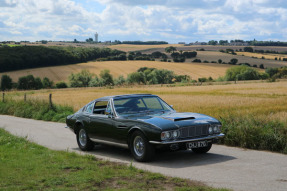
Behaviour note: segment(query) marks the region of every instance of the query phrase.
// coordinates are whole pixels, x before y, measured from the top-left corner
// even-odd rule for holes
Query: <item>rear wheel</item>
[[[212,145],[212,143],[210,143],[210,145],[209,143],[207,147],[194,148],[191,150],[195,153],[202,154],[202,153],[206,153],[211,149]]]
[[[135,131],[132,135],[131,137],[131,141],[130,146],[131,152],[134,158],[138,161],[143,162],[152,160],[155,154],[155,151],[153,145],[151,145],[143,134],[139,131]]]
[[[77,142],[80,149],[84,151],[88,151],[93,149],[94,147],[94,143],[90,140],[86,131],[83,127],[80,127],[80,128],[77,134]]]

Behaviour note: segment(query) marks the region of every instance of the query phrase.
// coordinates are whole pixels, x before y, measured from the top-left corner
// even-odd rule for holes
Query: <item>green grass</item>
[[[27,118],[31,118],[39,120],[51,121],[60,122],[65,122],[65,117],[75,112],[74,111],[72,107],[64,106],[54,105],[53,104],[52,109],[47,102],[43,101],[30,100],[28,101],[16,101],[8,100],[5,102],[0,102],[0,114],[13,115],[19,117]]]
[[[287,131],[286,124],[277,120],[272,120],[272,121],[265,119],[261,117],[260,118],[252,116],[238,116],[230,115],[220,119],[223,125],[221,130],[225,135],[225,137],[219,141],[223,144],[231,146],[237,146],[245,148],[260,150],[267,150],[287,154]]]
[[[93,155],[79,155],[75,153],[60,151],[54,151],[30,142],[23,138],[19,138],[8,133],[0,127],[0,190],[14,191],[21,190],[99,190],[187,190],[199,190],[203,191],[224,190],[227,189],[216,189],[208,187],[201,183],[184,179],[167,177],[157,173],[152,173],[137,169],[131,163],[130,166],[96,159]]]

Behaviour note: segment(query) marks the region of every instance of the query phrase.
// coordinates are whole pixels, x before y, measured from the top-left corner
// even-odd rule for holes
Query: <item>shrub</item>
[[[259,68],[264,69],[264,65],[262,63],[261,65],[260,63]]]
[[[191,62],[196,62],[201,63],[201,60],[199,59],[195,59]]]
[[[59,89],[63,88],[67,88],[68,87],[66,83],[62,81],[61,82],[57,82],[56,84],[56,88],[60,88]]]
[[[104,87],[105,86],[110,85],[114,85],[114,83],[112,75],[111,75],[109,70],[104,70],[100,72],[100,76],[103,82]]]
[[[1,84],[0,86],[2,91],[8,90],[12,89],[12,78],[11,80],[10,76],[4,74],[4,75],[1,76]]]
[[[52,82],[49,78],[45,77],[44,77],[42,81],[43,87],[44,88],[52,88],[53,86],[53,80]]]
[[[87,70],[83,70],[79,73],[75,74],[72,73],[69,77],[70,85],[72,87],[87,87],[89,86],[89,82],[90,82],[93,76],[93,74],[92,74]]]
[[[120,75],[117,79],[114,80],[115,85],[121,85],[125,84],[126,81],[124,77],[122,76],[124,75]]]
[[[236,66],[229,68],[226,72],[225,78],[227,81],[244,80],[256,80],[260,79],[260,75],[258,71],[254,69],[244,65],[239,65],[241,66]]]
[[[21,77],[18,80],[17,89],[23,90],[40,89],[43,87],[42,83],[40,78],[38,77],[35,79],[33,75],[29,75]]]

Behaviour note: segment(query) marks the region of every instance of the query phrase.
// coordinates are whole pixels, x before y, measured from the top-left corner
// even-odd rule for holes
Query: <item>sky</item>
[[[204,42],[211,40],[231,40],[235,39],[248,40],[258,40],[287,41],[287,0],[0,0],[0,41],[22,41],[26,40],[32,42],[41,40],[64,41],[72,41],[76,39],[79,41],[84,41],[88,38],[93,37],[96,32],[99,34],[99,41],[129,40],[152,41],[166,41],[170,43],[186,42],[186,43],[199,41]]]

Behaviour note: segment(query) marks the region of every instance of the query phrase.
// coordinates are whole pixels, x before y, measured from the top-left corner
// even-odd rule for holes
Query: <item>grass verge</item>
[[[286,124],[277,120],[267,120],[262,117],[246,116],[239,116],[229,115],[221,118],[222,126],[222,131],[225,135],[225,137],[219,141],[223,144],[231,146],[238,146],[244,148],[254,149],[259,150],[267,150],[287,154],[287,131]]]
[[[48,103],[44,101],[33,100],[25,101],[13,101],[9,100],[5,102],[0,102],[0,114],[12,115],[14,116],[26,118],[30,118],[40,120],[50,121],[61,122],[65,122],[65,120],[66,116],[71,114],[74,113],[73,108],[68,106],[53,105],[51,109]]]
[[[8,133],[0,127],[0,190],[11,190],[15,191],[20,190],[93,190],[178,190],[182,191],[187,190],[199,190],[203,191],[224,190],[227,189],[216,189],[208,187],[201,183],[193,181],[178,178],[166,177],[157,173],[152,173],[137,169],[131,165],[129,166],[96,159],[96,158],[90,155],[79,155],[75,153],[60,151],[54,151],[30,142],[25,139],[14,136]]]

